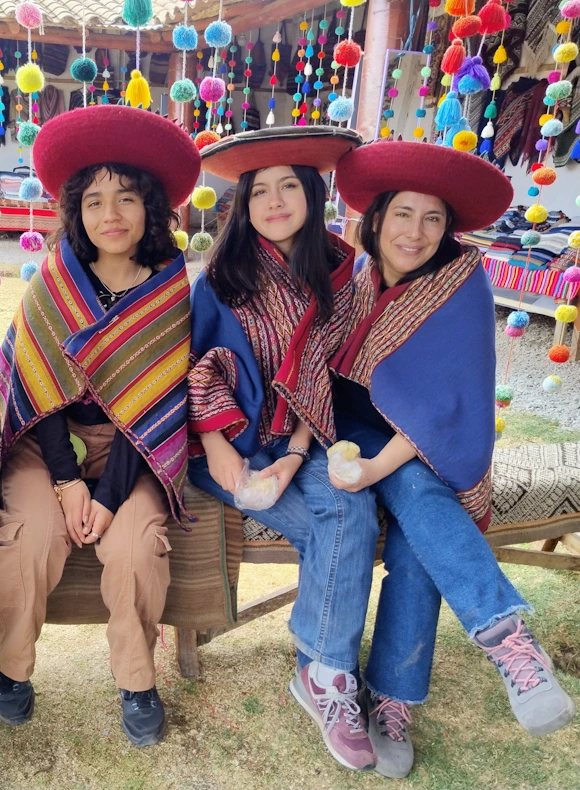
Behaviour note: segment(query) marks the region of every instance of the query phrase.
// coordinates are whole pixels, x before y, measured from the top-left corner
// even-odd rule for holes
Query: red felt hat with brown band
[[[33,150],[35,170],[44,187],[53,197],[58,198],[61,188],[71,176],[86,167],[103,163],[117,163],[129,165],[149,173],[163,184],[173,208],[184,203],[192,193],[200,171],[200,157],[199,152],[190,136],[174,123],[160,116],[140,109],[116,105],[101,105],[67,112],[47,122],[39,131]]]
[[[313,167],[323,174],[335,169],[340,158],[349,151],[353,150],[361,144],[362,140],[356,132],[338,127],[316,126],[295,126],[272,128],[242,133],[225,138],[202,149],[202,170],[236,183],[245,172],[283,165],[300,165]]]
[[[474,155],[447,147],[424,143],[395,141],[376,141],[345,155],[338,164],[336,171],[337,190],[348,206],[363,214],[379,194],[390,191],[409,191],[436,196],[445,201],[453,208],[456,216],[456,230],[462,233],[488,227],[505,212],[513,200],[513,190],[510,180],[497,168]]]

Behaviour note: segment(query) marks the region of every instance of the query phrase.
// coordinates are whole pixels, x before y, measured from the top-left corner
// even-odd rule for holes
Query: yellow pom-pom
[[[539,204],[533,204],[525,213],[525,218],[530,222],[534,223],[539,223],[544,222],[547,218],[548,214],[548,210],[543,206]]]
[[[450,87],[452,83],[452,75],[450,74],[444,74],[441,80],[441,82],[442,86],[446,87]]]
[[[454,149],[461,151],[468,152],[472,151],[477,145],[478,140],[477,135],[473,132],[464,130],[457,133],[453,138],[452,144]]]
[[[194,109],[193,115],[196,117],[200,116],[200,110],[196,109],[195,111]]]
[[[184,251],[187,249],[189,240],[188,235],[185,231],[181,230],[174,230],[173,234],[176,246],[181,250]]]
[[[574,42],[567,42],[566,43],[559,45],[554,52],[553,56],[556,63],[568,63],[576,59],[579,53],[579,48]]]
[[[272,61],[274,61],[276,62],[280,60],[280,53],[278,49],[275,49],[272,53],[271,57]]]
[[[496,91],[500,89],[501,87],[501,78],[499,74],[495,74],[492,78],[490,86],[491,91]]]
[[[38,58],[38,54],[35,48],[32,52],[31,55],[31,60],[32,60],[36,61]]]
[[[500,417],[496,417],[495,424],[495,429],[497,433],[502,433],[505,429],[506,425],[506,421],[504,419]]]
[[[3,70],[4,69],[4,65],[3,61],[0,60],[0,70]]]
[[[555,320],[565,323],[570,323],[575,321],[578,315],[578,310],[575,306],[569,305],[559,305],[555,311]]]
[[[387,137],[391,134],[391,130],[388,126],[384,126],[380,129],[380,133],[381,137]]]
[[[549,113],[544,113],[544,114],[540,116],[539,123],[540,126],[542,126],[546,123],[554,118],[553,114]]]
[[[363,5],[366,1],[367,0],[340,0],[341,4],[342,5],[346,7],[355,7]]]
[[[555,29],[558,34],[561,35],[569,33],[571,29],[571,22],[567,20],[560,20],[557,24]]]
[[[215,191],[213,188],[205,186],[196,187],[192,195],[192,204],[199,210],[211,209],[215,204],[217,200],[217,196]]]
[[[292,117],[299,117],[300,115],[300,111],[298,108],[294,108],[291,112]]]
[[[18,87],[22,93],[29,93],[38,92],[42,90],[44,86],[44,76],[38,65],[31,63],[27,63],[19,68],[16,73],[16,82]]]
[[[126,89],[126,103],[133,107],[141,105],[143,109],[148,109],[151,103],[151,95],[148,83],[139,70],[136,69],[131,72],[131,78]]]
[[[437,107],[439,107],[447,97],[447,94],[445,93],[443,94],[442,94],[437,103]]]
[[[315,110],[311,112],[311,117],[316,120],[320,118],[321,114],[320,111],[316,110]]]
[[[494,54],[493,59],[494,64],[498,65],[504,63],[507,59],[507,53],[506,48],[502,45],[500,45]]]
[[[103,83],[102,89],[105,91],[108,91],[109,89],[109,85],[107,81],[105,80]]]
[[[568,240],[568,244],[570,248],[576,249],[580,249],[580,231],[573,231],[569,236]]]

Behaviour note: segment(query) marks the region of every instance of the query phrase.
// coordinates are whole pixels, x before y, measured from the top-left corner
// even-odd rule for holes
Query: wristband
[[[301,456],[304,461],[310,461],[310,455],[306,449],[302,447],[298,446],[289,446],[286,451],[285,455],[296,455]]]

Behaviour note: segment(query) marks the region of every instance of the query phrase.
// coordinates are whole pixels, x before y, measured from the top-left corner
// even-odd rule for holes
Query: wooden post
[[[406,34],[409,16],[409,0],[368,0],[368,12],[357,117],[357,130],[366,142],[374,139],[381,86],[384,61],[387,49],[401,47]],[[345,237],[349,244],[354,244],[356,222],[348,222]],[[346,216],[350,218],[356,218],[360,215],[347,207]]]
[[[189,102],[185,104],[174,102],[169,96],[168,105],[168,118],[182,124],[185,129],[191,134],[193,127],[193,102]],[[169,60],[168,79],[168,88],[170,89],[174,82],[182,78],[183,66],[183,53],[175,51],[171,55]],[[186,205],[179,208],[180,228],[188,233],[189,229],[191,205],[189,201]],[[195,81],[195,53],[187,53],[186,68],[186,77]],[[187,256],[187,250],[185,254]]]
[[[182,677],[194,680],[198,678],[200,672],[197,648],[197,631],[190,629],[177,627],[174,629],[175,635],[175,642],[178,665]]]

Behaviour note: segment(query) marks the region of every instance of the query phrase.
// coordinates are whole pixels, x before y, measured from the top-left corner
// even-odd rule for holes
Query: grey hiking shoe
[[[409,708],[406,704],[394,701],[388,697],[379,696],[365,688],[359,695],[359,703],[368,720],[368,734],[377,756],[375,771],[384,776],[395,779],[406,777],[412,769],[414,758],[414,748],[407,727],[411,720]]]
[[[521,726],[532,735],[541,736],[554,732],[570,723],[576,712],[575,704],[560,686],[553,673],[552,663],[548,655],[544,652],[520,618],[513,614],[476,635],[474,642],[483,649],[502,677],[512,709]]]

